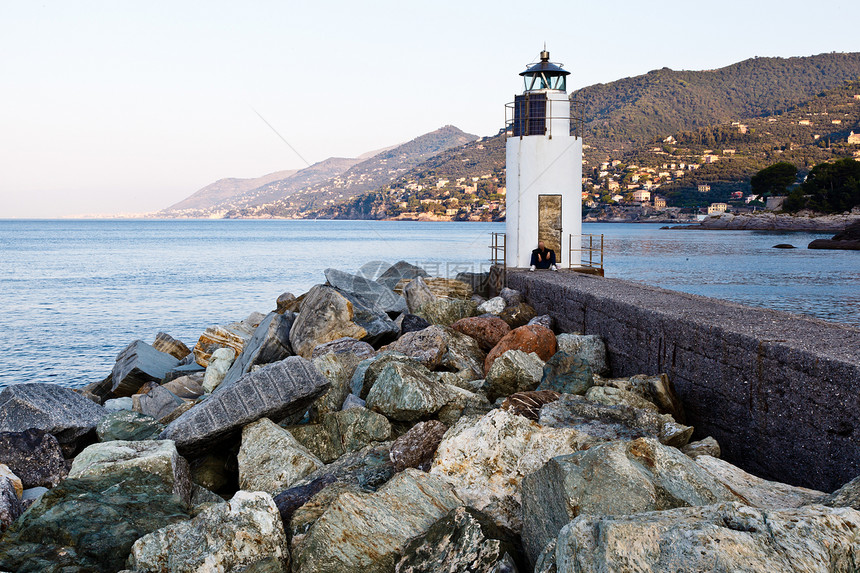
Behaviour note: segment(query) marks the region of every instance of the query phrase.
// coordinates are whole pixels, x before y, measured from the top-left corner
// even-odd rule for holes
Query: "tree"
[[[763,169],[753,176],[750,181],[752,193],[764,196],[779,196],[788,194],[787,187],[796,182],[797,169],[793,164],[786,162],[780,162]]]
[[[851,158],[845,158],[832,163],[824,163],[814,166],[802,187],[804,195],[809,195],[805,205],[816,211],[827,213],[833,213],[847,211],[860,204],[860,163]]]

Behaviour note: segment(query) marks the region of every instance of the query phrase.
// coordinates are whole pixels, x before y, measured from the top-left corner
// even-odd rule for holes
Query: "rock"
[[[458,272],[455,279],[464,283],[470,286],[475,294],[486,298],[489,293],[489,272],[473,272],[466,271],[462,272]]]
[[[201,366],[207,367],[212,353],[219,348],[231,348],[236,356],[240,355],[246,343],[252,336],[256,328],[265,317],[260,313],[251,313],[246,319],[223,326],[209,326],[200,337],[193,350],[196,362]]]
[[[437,325],[433,325],[420,331],[408,333],[382,349],[413,358],[430,370],[437,370],[441,369],[457,372],[463,379],[470,380],[480,378],[482,374],[481,370],[484,354],[474,339],[450,328]]]
[[[609,372],[605,343],[603,342],[602,338],[596,335],[584,335],[564,333],[557,336],[557,342],[558,350],[581,359],[589,365],[594,373],[601,375],[605,374]]]
[[[22,507],[26,510],[34,503],[43,495],[49,491],[48,488],[42,487],[24,489],[21,497]]]
[[[525,325],[533,325],[535,324],[543,326],[553,331],[555,327],[555,321],[552,316],[548,315],[539,315],[529,320]]]
[[[498,296],[486,301],[478,306],[477,311],[482,314],[489,314],[498,315],[506,308],[506,302],[502,297]]]
[[[342,411],[354,408],[366,408],[366,402],[354,394],[349,394],[345,400],[342,406]]]
[[[276,313],[283,314],[287,312],[298,312],[298,307],[297,298],[292,292],[283,292],[276,300]]]
[[[118,440],[123,441],[131,441],[148,440],[156,438],[164,428],[162,424],[150,416],[134,411],[121,410],[110,413],[99,422],[96,428],[99,441],[106,442]]]
[[[408,468],[416,468],[422,471],[429,471],[430,465],[437,448],[448,428],[445,424],[435,420],[420,422],[392,443],[390,456],[396,471],[400,472]]]
[[[824,572],[851,571],[857,558],[857,529],[860,524],[860,514],[851,509],[834,509],[817,506],[779,510],[760,510],[733,503],[683,508],[623,516],[583,515],[563,528],[558,538],[555,556],[557,570],[590,573],[606,571],[727,571],[741,571],[753,573],[819,571]]]
[[[178,360],[182,360],[191,354],[191,350],[186,345],[180,341],[175,339],[168,334],[163,332],[158,332],[152,346],[157,351],[171,355]]]
[[[574,355],[559,350],[548,360],[543,368],[541,381],[538,390],[553,390],[560,393],[581,395],[586,393],[593,384],[594,379],[593,372],[588,362]]]
[[[104,403],[104,407],[106,412],[111,412],[125,410],[132,410],[133,406],[133,399],[129,396],[120,398],[106,400]]]
[[[675,392],[670,380],[665,373],[658,376],[638,375],[629,378],[611,379],[605,379],[595,376],[595,385],[612,387],[636,393],[657,406],[662,414],[669,414],[676,420],[680,422],[685,421],[683,407]]]
[[[333,571],[363,571],[371,573],[393,570],[399,554],[410,539],[424,533],[438,520],[461,503],[449,484],[438,478],[413,469],[407,469],[394,477],[374,494],[345,492],[341,494],[314,524],[294,554],[294,570],[303,573],[319,573]]]
[[[321,344],[314,348],[312,354],[312,358],[315,359],[329,354],[354,356],[361,360],[374,356],[376,352],[372,346],[366,342],[361,341],[348,337],[343,337],[333,341]]]
[[[737,496],[738,500],[747,505],[760,508],[771,509],[790,508],[821,502],[825,495],[823,492],[765,480],[752,475],[727,462],[708,455],[701,455],[695,458],[695,463],[702,468]]]
[[[462,416],[481,416],[492,410],[493,406],[482,392],[474,392],[452,385],[446,385],[449,396],[448,402],[437,412],[436,417],[443,423],[448,426],[454,425]]]
[[[816,239],[809,243],[808,249],[827,249],[850,250],[860,250],[860,218],[851,223],[842,231],[833,236],[831,239]]]
[[[393,420],[404,421],[413,421],[434,414],[448,402],[450,396],[447,388],[430,375],[429,371],[416,365],[393,362],[380,371],[366,399],[368,409],[378,412]]]
[[[513,307],[525,302],[524,298],[520,292],[516,290],[505,287],[501,290],[499,295],[504,301],[506,305]]]
[[[732,492],[710,474],[676,449],[646,437],[631,441],[601,444],[584,451],[551,459],[538,471],[525,477],[522,482],[523,540],[528,555],[534,562],[549,542],[556,538],[563,527],[580,514],[622,515],[739,500]]]
[[[160,382],[173,369],[179,365],[179,360],[171,355],[157,350],[152,346],[140,340],[136,340],[119,353],[111,374],[112,382],[112,394],[119,397],[135,394],[141,386],[147,382]]]
[[[184,404],[183,400],[162,386],[158,386],[145,394],[132,396],[133,400],[133,410],[158,420],[162,419]]]
[[[543,390],[545,391],[527,391],[514,393],[507,397],[501,405],[501,409],[505,410],[533,421],[537,421],[539,418],[540,410],[543,405],[556,401],[560,396],[559,392]]]
[[[330,268],[323,271],[329,284],[344,293],[357,297],[368,307],[375,311],[386,313],[395,314],[407,312],[406,300],[401,296],[394,293],[392,289],[377,282],[358,275],[354,275]]]
[[[180,398],[194,400],[206,393],[202,385],[203,377],[198,375],[186,375],[175,379],[167,383],[163,384],[163,387]]]
[[[224,391],[216,393],[169,424],[159,438],[174,440],[180,452],[186,455],[202,453],[215,447],[238,434],[243,426],[265,417],[277,422],[285,419],[290,423],[295,423],[305,414],[313,402],[329,388],[329,382],[309,361],[299,357],[290,357],[245,375]]]
[[[659,413],[659,408],[654,404],[636,393],[612,387],[602,386],[593,386],[584,394],[587,400],[598,403],[611,406],[620,405]],[[688,443],[684,448],[690,447]],[[569,392],[578,394],[580,392]]]
[[[392,444],[388,442],[369,446],[357,452],[344,454],[334,462],[323,467],[302,479],[296,486],[303,486],[321,480],[331,483],[339,482],[357,485],[361,488],[375,491],[395,474],[394,466],[390,459],[390,449]],[[280,496],[276,496],[276,503],[280,497]]]
[[[158,422],[166,426],[173,422],[196,405],[197,401],[185,400],[178,407],[168,414],[158,419]]]
[[[496,573],[503,571],[526,571],[527,567],[517,551],[516,542],[511,535],[500,528],[484,513],[469,507],[457,507],[430,527],[427,532],[413,539],[403,550],[395,569],[396,573],[426,573],[449,572]]]
[[[99,404],[103,405],[106,400],[115,397],[112,393],[113,382],[111,374],[101,380],[93,382],[89,384],[80,390],[81,394],[85,396]]]
[[[498,316],[509,325],[513,329],[529,324],[527,323],[538,315],[532,307],[525,303],[521,303],[517,305],[506,307]]]
[[[556,353],[556,339],[551,330],[539,325],[532,325],[515,328],[505,335],[488,354],[484,362],[484,374],[488,373],[494,361],[505,352],[509,350],[518,350],[528,353],[535,352],[542,361],[546,361]]]
[[[358,451],[373,442],[382,442],[391,439],[392,427],[386,417],[364,408],[352,408],[348,410],[324,414],[319,424],[300,425],[287,428],[294,437],[306,448],[325,463],[331,463],[346,453]]]
[[[465,301],[469,301],[473,294],[471,287],[467,284],[459,280],[440,277],[424,277],[420,279],[425,283],[432,294],[437,298],[452,299],[457,299]],[[400,288],[405,290],[406,284],[402,281],[394,288],[395,292]]]
[[[6,531],[17,518],[23,513],[24,509],[20,498],[13,482],[7,476],[0,476],[0,532]]]
[[[309,291],[290,332],[290,342],[296,354],[307,358],[311,356],[314,348],[318,345],[345,337],[350,337],[373,344],[383,342],[395,337],[399,332],[395,324],[385,313],[368,308],[357,299],[328,286],[318,285]]]
[[[68,479],[42,495],[31,506],[9,529],[0,541],[0,570],[56,573],[100,571],[119,571],[123,568],[132,545],[138,538],[164,526],[189,518],[187,506],[175,495],[172,487],[159,476],[135,467],[121,473]]]
[[[214,391],[223,381],[235,360],[235,351],[231,348],[225,347],[214,350],[210,356],[202,384],[205,392],[210,393]]]
[[[374,492],[353,484],[336,482],[327,485],[308,499],[304,504],[296,508],[289,520],[284,522],[287,526],[287,532],[291,539],[291,544],[294,552],[300,548],[308,532],[314,524],[343,493],[351,493],[360,495]]]
[[[435,300],[424,303],[420,308],[414,311],[415,314],[425,319],[431,324],[436,324],[445,326],[449,326],[458,320],[476,315],[476,304],[470,300],[440,298]]]
[[[23,484],[20,478],[12,472],[10,468],[4,464],[0,463],[0,478],[7,478],[12,485],[17,498],[21,500],[24,489]]]
[[[336,481],[333,475],[327,475],[315,479],[310,482],[304,482],[300,485],[295,486],[284,491],[275,496],[274,500],[279,511],[283,523],[287,526],[291,523],[293,515],[297,511],[304,506],[318,493]],[[287,533],[293,533],[289,529]]]
[[[526,353],[519,350],[508,350],[499,356],[493,363],[486,376],[485,386],[488,398],[493,401],[501,397],[505,397],[515,393],[535,390],[540,382],[544,366],[543,361],[534,353]]]
[[[827,495],[816,502],[829,507],[850,507],[854,509],[860,509],[860,476],[852,480],[837,490]]]
[[[363,360],[356,368],[350,381],[350,385],[351,393],[363,399],[365,399],[373,385],[378,374],[384,367],[393,362],[402,363],[406,363],[420,366],[420,364],[411,358],[397,352],[390,351],[383,349],[375,356],[369,359]]]
[[[797,248],[794,245],[783,243],[775,245],[771,248],[782,249],[793,249]]]
[[[510,327],[502,320],[497,317],[470,317],[458,320],[451,325],[452,329],[468,336],[476,340],[482,351],[487,352],[491,350],[504,336],[510,332]]]
[[[54,487],[64,478],[67,472],[61,446],[53,435],[37,429],[29,429],[22,432],[0,432],[0,461],[21,480],[23,488],[44,487]]]
[[[429,277],[428,273],[423,269],[417,266],[411,264],[405,261],[399,261],[381,273],[377,281],[393,291],[400,281],[404,279],[412,279],[418,277]]]
[[[712,437],[708,436],[702,440],[691,442],[681,448],[682,453],[694,459],[698,458],[699,456],[706,455],[719,458],[721,454],[721,450],[717,441]]]
[[[424,280],[420,277],[416,277],[414,280],[410,280],[402,286],[402,293],[406,300],[409,313],[416,313],[426,304],[438,299],[432,292]]]
[[[277,509],[271,497],[265,493],[240,491],[228,502],[212,506],[204,510],[192,520],[168,526],[147,535],[136,541],[132,547],[128,562],[128,567],[142,573],[167,571],[205,573],[216,571],[248,571],[247,567],[272,559],[278,566],[274,571],[289,571],[290,562],[289,547]]]
[[[362,360],[362,356],[347,352],[328,352],[312,359],[313,365],[330,381],[330,386],[327,392],[314,404],[312,418],[317,419],[324,414],[341,410],[344,401],[350,392],[350,382],[357,367]]]
[[[679,448],[687,444],[694,428],[678,424],[669,416],[624,406],[607,406],[591,402],[580,396],[564,394],[556,401],[546,405],[541,409],[539,421],[541,425],[558,428],[575,428],[596,438],[607,440],[632,439],[643,437],[657,438],[663,444]]]
[[[485,380],[480,378],[473,380],[466,380],[457,373],[444,371],[438,371],[434,373],[438,380],[444,384],[461,388],[470,392],[483,392],[484,388]]]
[[[53,434],[61,444],[71,444],[78,438],[93,430],[101,418],[107,414],[104,408],[71,390],[54,384],[28,383],[8,386],[0,393],[0,432],[21,432],[34,428]]]
[[[466,504],[490,514],[497,523],[515,531],[521,528],[521,517],[518,510],[520,499],[519,487],[523,477],[537,470],[553,457],[574,452],[594,442],[591,438],[575,430],[547,428],[504,410],[496,409],[479,419],[463,418],[446,433],[438,448],[429,473],[444,477],[454,484],[457,494]],[[513,503],[499,503],[508,500]]]
[[[245,374],[251,371],[252,367],[279,361],[293,354],[289,340],[289,334],[296,316],[292,313],[279,314],[275,312],[271,312],[263,319],[232,364],[221,382],[222,389],[228,387]]]
[[[430,323],[420,316],[408,313],[404,313],[398,317],[397,322],[400,327],[400,336],[404,335],[410,332],[420,331],[430,326]]]
[[[139,471],[159,478],[163,484],[185,503],[190,503],[191,493],[191,484],[190,471],[187,461],[179,455],[173,442],[169,441],[146,440],[144,441],[116,441],[94,444],[86,448],[75,458],[69,471],[69,479],[96,477],[118,476],[117,481],[122,476]]]
[[[324,463],[295,439],[288,431],[278,426],[265,417],[244,427],[242,431],[242,443],[238,454],[239,472],[239,486],[241,490],[260,491],[275,494],[288,488],[300,479],[322,467]]]

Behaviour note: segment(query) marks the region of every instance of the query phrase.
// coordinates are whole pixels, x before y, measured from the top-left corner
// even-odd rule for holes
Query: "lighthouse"
[[[505,261],[507,267],[529,267],[531,252],[541,240],[555,252],[559,266],[568,265],[570,251],[578,253],[581,237],[581,200],[582,150],[581,123],[576,114],[571,113],[572,107],[566,89],[566,79],[569,74],[560,64],[551,62],[549,52],[544,49],[540,55],[540,61],[519,74],[524,80],[524,91],[506,106],[506,214]]]

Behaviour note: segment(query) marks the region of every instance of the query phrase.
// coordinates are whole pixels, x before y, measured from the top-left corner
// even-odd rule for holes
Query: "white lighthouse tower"
[[[566,92],[566,77],[571,73],[549,60],[549,52],[544,49],[540,56],[540,61],[519,74],[524,78],[524,92],[507,105],[506,122],[506,266],[520,268],[529,266],[531,252],[541,240],[556,253],[558,265],[568,265],[569,247],[579,250],[582,224],[581,214],[582,140],[578,121],[572,126],[571,103]]]

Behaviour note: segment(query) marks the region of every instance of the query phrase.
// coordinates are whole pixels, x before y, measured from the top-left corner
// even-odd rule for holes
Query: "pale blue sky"
[[[569,88],[610,81],[666,66],[675,69],[712,69],[755,56],[801,56],[833,51],[860,51],[855,25],[860,19],[860,2],[834,0],[825,4],[793,1],[520,2],[445,0],[422,3],[384,1],[314,2],[12,1],[0,0],[0,218],[151,211],[163,208],[221,177],[249,177],[306,166],[254,113],[255,108],[311,163],[332,156],[351,156],[407,140],[449,123],[480,136],[496,133],[504,119],[503,106],[520,88],[518,73],[536,57],[543,44],[573,73]]]

